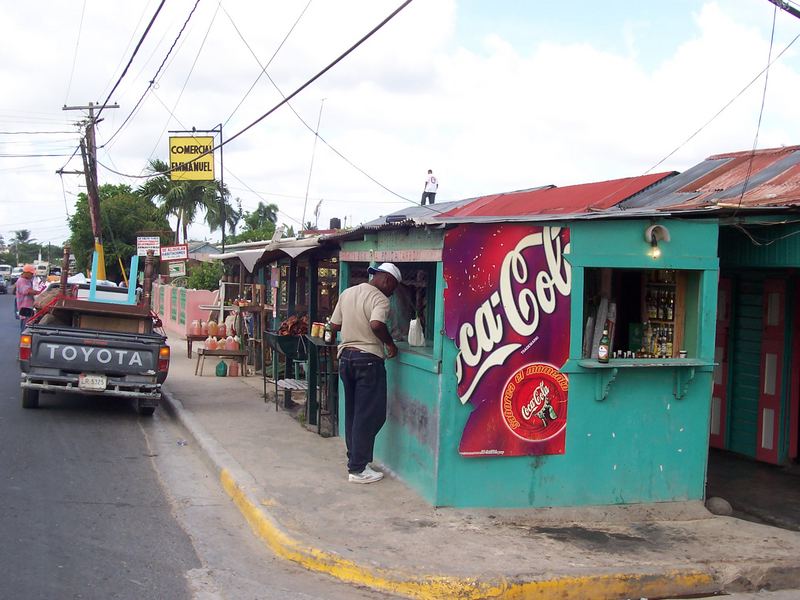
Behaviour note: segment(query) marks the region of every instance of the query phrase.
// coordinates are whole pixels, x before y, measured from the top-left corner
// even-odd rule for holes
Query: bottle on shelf
[[[674,292],[669,292],[669,297],[667,307],[667,320],[673,321],[674,317]]]
[[[604,328],[602,334],[598,347],[598,362],[603,363],[609,363],[610,346],[610,342],[607,328]]]
[[[329,317],[326,320],[324,328],[324,341],[327,345],[333,343],[334,339],[333,329]]]

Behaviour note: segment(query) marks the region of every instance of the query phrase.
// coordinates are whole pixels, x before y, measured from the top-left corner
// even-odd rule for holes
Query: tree
[[[231,237],[228,241],[231,243],[270,240],[273,236],[277,219],[278,206],[272,203],[266,204],[260,201],[257,207],[253,212],[244,212],[242,218],[244,225],[240,234]]]
[[[10,247],[10,254],[14,256],[14,260],[15,264],[28,263],[32,262],[38,256],[39,248],[35,239],[31,238],[31,234],[30,230],[24,229],[19,230],[15,230]]]
[[[127,185],[114,185],[106,184],[99,187],[101,225],[106,261],[107,279],[118,280],[122,279],[119,258],[127,270],[131,258],[136,252],[136,238],[144,232],[151,236],[155,232],[163,232],[161,236],[162,244],[168,244],[171,238],[169,223],[161,210],[150,200],[142,197],[136,193]],[[73,214],[69,221],[71,236],[70,240],[78,271],[84,271],[91,267],[94,239],[92,232],[87,194],[80,193]]]
[[[159,203],[165,215],[177,217],[175,236],[175,242],[180,243],[179,232],[183,233],[183,241],[186,242],[188,237],[188,228],[202,213],[212,232],[222,224],[219,191],[220,187],[218,181],[172,181],[168,174],[169,166],[159,159],[152,159],[148,165],[148,172],[162,174],[150,179],[138,189],[138,193],[145,199]],[[226,213],[230,210],[227,199],[229,195],[227,188],[223,188],[223,195]]]
[[[191,289],[196,289],[215,290],[219,288],[219,282],[223,273],[223,268],[221,263],[216,260],[211,262],[202,262],[196,265],[190,266],[187,281],[187,287]]]

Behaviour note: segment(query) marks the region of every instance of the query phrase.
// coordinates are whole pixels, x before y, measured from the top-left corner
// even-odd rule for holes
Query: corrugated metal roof
[[[665,208],[671,211],[687,211],[711,207],[743,209],[751,209],[767,207],[800,206],[800,146],[779,148],[714,155],[683,173],[621,203],[620,208],[624,210],[634,208]]]
[[[567,216],[605,210],[655,184],[676,174],[674,171],[635,177],[560,187],[551,186],[529,190],[498,194],[477,198],[462,206],[450,210],[440,215],[440,219],[472,217],[510,217],[550,215]]]

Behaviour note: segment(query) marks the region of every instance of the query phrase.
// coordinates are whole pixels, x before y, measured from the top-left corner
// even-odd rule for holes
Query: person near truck
[[[37,290],[32,282],[35,272],[34,266],[30,264],[24,265],[20,276],[15,285],[15,296],[17,307],[19,314],[21,331],[24,330],[28,318],[33,315],[34,297],[39,294],[41,290]]]
[[[345,401],[345,438],[347,450],[348,482],[366,484],[380,481],[384,474],[373,469],[368,463],[372,462],[375,439],[386,420],[387,399],[386,373],[383,356],[390,359],[397,355],[397,348],[386,325],[390,308],[389,299],[402,279],[400,271],[393,263],[384,263],[376,267],[369,267],[368,271],[373,276],[370,281],[347,289],[341,294],[330,321],[334,331],[341,331],[341,339],[338,349],[340,378],[343,385]]]

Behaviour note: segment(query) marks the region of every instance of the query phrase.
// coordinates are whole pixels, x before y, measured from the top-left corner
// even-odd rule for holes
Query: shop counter
[[[630,369],[654,368],[656,369],[669,368],[674,370],[674,378],[673,392],[676,399],[681,400],[685,395],[688,387],[697,372],[712,372],[716,363],[700,359],[688,358],[643,358],[641,359],[611,359],[606,363],[602,363],[595,359],[584,359],[568,362],[563,371],[570,374],[595,372],[596,376],[595,400],[600,401],[606,400],[621,370]]]
[[[420,346],[411,346],[406,342],[397,342],[398,354],[395,359],[401,364],[416,368],[436,374],[441,373],[441,360],[434,355],[434,349],[432,345]]]

